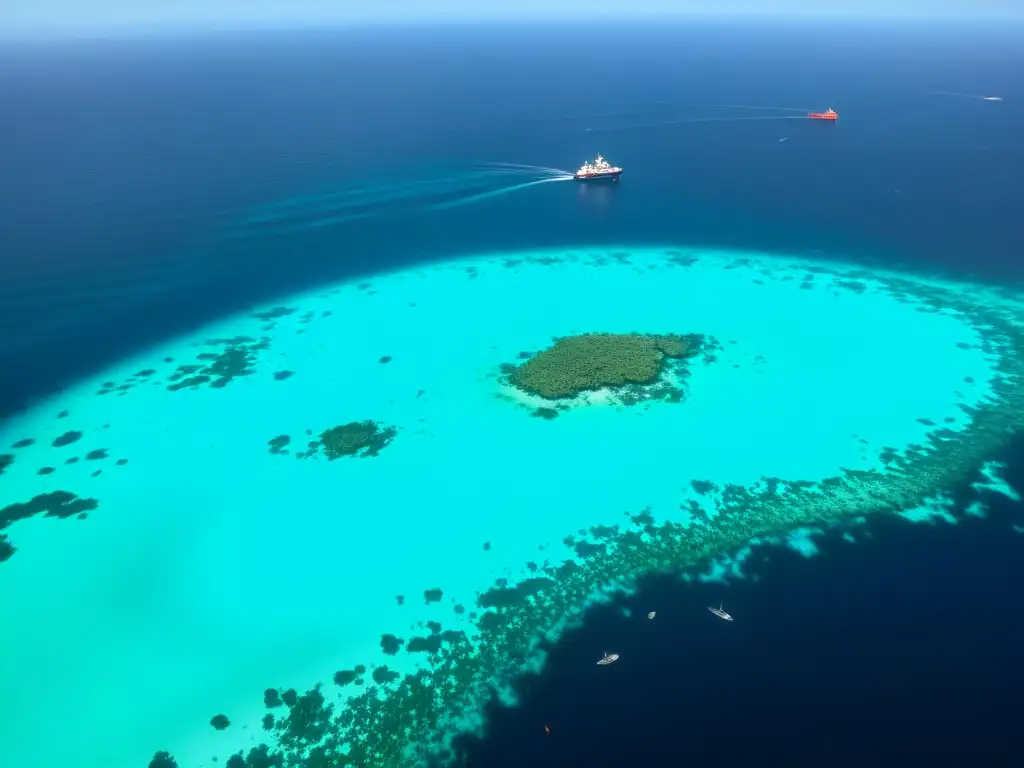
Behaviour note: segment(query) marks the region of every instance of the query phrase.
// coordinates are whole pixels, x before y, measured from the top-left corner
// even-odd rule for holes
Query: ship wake
[[[291,196],[228,215],[234,220],[219,239],[227,243],[272,237],[283,237],[331,229],[352,222],[376,218],[383,215],[414,214],[463,206],[549,182],[572,180],[571,171],[547,166],[497,162],[488,162],[460,168],[454,168],[391,179],[384,178],[358,184],[339,185],[318,192]]]

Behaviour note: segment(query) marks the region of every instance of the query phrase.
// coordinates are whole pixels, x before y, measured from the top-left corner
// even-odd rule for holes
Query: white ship
[[[624,170],[620,167],[611,166],[600,154],[592,161],[585,162],[574,175],[575,180],[596,180],[605,179],[617,181]]]

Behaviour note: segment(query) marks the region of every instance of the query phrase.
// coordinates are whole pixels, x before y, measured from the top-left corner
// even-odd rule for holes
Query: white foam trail
[[[489,164],[501,168],[506,168],[512,170],[518,170],[524,172],[549,173],[559,176],[568,175],[572,175],[569,171],[562,169],[544,166],[509,163],[498,162]]]
[[[429,207],[428,210],[437,211],[450,209],[477,202],[490,198],[504,195],[516,191],[537,185],[553,182],[573,180],[575,176],[569,175],[536,180],[495,190],[448,202],[434,205]]]
[[[243,227],[270,225],[319,216],[327,216],[355,208],[413,201],[428,195],[459,191],[466,192],[496,179],[512,177],[537,176],[540,171],[511,168],[494,168],[438,178],[380,182],[372,185],[352,186],[336,192],[299,196],[260,205],[257,210],[238,220],[235,225]],[[558,171],[559,176],[566,171]]]
[[[766,106],[727,104],[716,104],[711,107],[726,108],[749,109],[758,110],[802,112],[806,113],[815,111],[813,109],[795,108],[786,107]]]
[[[937,91],[931,91],[928,95],[937,95],[964,98],[989,101],[1002,101],[1002,98],[998,96],[988,96],[981,94],[955,92]]]
[[[743,117],[722,117],[692,118],[616,127],[599,128],[591,129],[598,132],[618,131],[683,124],[695,123],[716,122],[756,121],[771,120],[806,120],[806,116],[788,115],[782,116],[775,115],[771,116]]]

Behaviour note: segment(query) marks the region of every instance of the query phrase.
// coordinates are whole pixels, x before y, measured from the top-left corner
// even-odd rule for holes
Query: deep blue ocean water
[[[6,415],[108,363],[202,323],[303,287],[480,250],[664,242],[796,252],[1017,285],[1021,277],[1024,158],[1018,136],[1024,95],[1019,29],[964,25],[700,24],[686,26],[427,28],[12,45],[0,51],[0,99],[5,105],[0,164],[0,409]],[[990,764],[1020,749],[1008,735],[1024,700],[1024,665],[1020,662],[1024,537],[1007,533],[1016,506],[996,496],[989,517],[946,528],[880,521],[871,539],[853,544],[831,536],[812,560],[777,548],[751,568],[761,578],[730,586],[735,625],[704,621],[719,589],[655,579],[620,605],[604,608],[559,644],[544,675],[524,682],[521,706],[494,713],[492,734],[464,745],[470,765],[675,765],[692,758],[704,765],[752,764],[758,759],[857,765],[869,758],[926,755],[958,764]],[[372,182],[390,191],[490,161],[572,168],[598,151],[628,169],[619,186],[597,188],[551,183],[436,213],[424,198],[383,201],[367,219],[282,234],[269,227],[225,242],[217,239],[260,204]],[[723,108],[719,104],[838,110],[836,125],[797,120],[716,120],[787,112]],[[1006,454],[1008,484],[1024,488],[1020,446]],[[604,649],[623,655],[615,666],[597,669],[590,658]],[[615,46],[578,44],[594,34],[614,35]],[[461,186],[437,194],[458,201]]]

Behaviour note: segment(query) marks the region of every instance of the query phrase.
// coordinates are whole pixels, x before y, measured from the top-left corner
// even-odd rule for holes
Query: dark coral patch
[[[96,450],[89,451],[86,455],[86,460],[102,460],[110,457],[106,449],[94,449]]]
[[[62,447],[78,441],[83,437],[83,432],[71,430],[66,432],[55,439],[52,443],[53,447]]]
[[[30,446],[34,444],[35,440],[32,438],[24,438],[14,443],[12,447],[18,449]]]
[[[280,435],[273,438],[268,441],[269,451],[272,454],[278,454],[287,453],[286,447],[290,444],[290,437],[286,435]]]
[[[321,449],[329,461],[344,457],[356,457],[361,458],[377,456],[383,449],[389,445],[397,434],[397,428],[385,426],[371,420],[353,422],[331,428],[321,433],[318,441],[310,441],[306,452],[299,454],[302,459],[313,456]]]
[[[355,681],[358,675],[354,670],[343,670],[335,672],[333,679],[335,684],[341,687],[348,685]]]
[[[380,644],[384,653],[390,655],[396,655],[405,641],[392,634],[385,634],[381,636]]]
[[[84,517],[85,513],[98,507],[98,502],[94,499],[78,497],[66,491],[54,491],[49,493],[37,495],[29,501],[12,504],[0,509],[0,531],[15,522],[41,514],[47,517],[65,519],[73,516]],[[7,540],[5,535],[0,534],[0,561],[10,558],[16,550]]]
[[[14,456],[10,454],[0,454],[0,475],[2,475],[6,468],[12,465],[14,461]]]
[[[179,768],[178,764],[168,751],[159,751],[154,755],[147,768]]]
[[[294,702],[289,704],[289,715],[279,721],[280,744],[293,749],[311,748],[322,740],[328,729],[334,705],[327,704],[318,684],[300,697],[296,696]]]
[[[37,475],[45,476],[51,474],[55,472],[55,468],[47,466],[41,468],[37,471]]]
[[[294,375],[294,372],[287,370],[283,370],[274,372],[273,377],[275,381],[283,381],[289,378]]]
[[[411,653],[422,653],[435,654],[441,649],[441,637],[435,634],[425,637],[415,637],[410,639],[407,646],[407,650]]]
[[[98,507],[98,500],[87,498],[81,498],[65,491],[55,491],[35,496],[30,501],[12,504],[0,509],[0,530],[14,522],[41,514],[47,517],[53,517],[65,519],[83,512],[94,510]]]
[[[385,364],[391,362],[393,358],[391,356],[385,355],[380,358],[379,361],[381,364]]]
[[[279,690],[272,688],[267,688],[264,693],[264,703],[267,708],[274,708],[283,706],[283,702]]]
[[[502,586],[496,587],[486,591],[478,598],[478,605],[482,608],[503,608],[521,603],[525,598],[538,594],[545,590],[556,586],[556,582],[548,578],[540,577],[535,577],[524,580],[514,587]]]
[[[222,714],[218,714],[211,718],[210,723],[216,730],[225,730],[230,724],[230,722],[226,715]]]
[[[371,676],[374,682],[378,685],[383,685],[391,683],[395,681],[400,677],[399,673],[392,671],[385,665],[374,669]]]
[[[424,597],[426,603],[440,602],[443,596],[443,591],[440,589],[430,589],[424,591]]]

